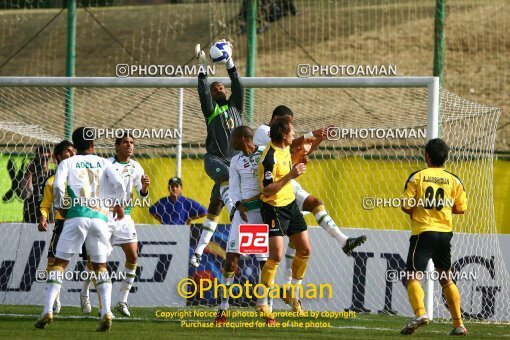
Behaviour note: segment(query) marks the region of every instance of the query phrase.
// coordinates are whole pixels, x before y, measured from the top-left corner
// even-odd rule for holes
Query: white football
[[[209,55],[212,61],[216,63],[222,63],[220,64],[226,63],[226,62],[230,57],[232,53],[232,51],[228,43],[227,43],[223,41],[218,41],[211,46],[209,53]]]

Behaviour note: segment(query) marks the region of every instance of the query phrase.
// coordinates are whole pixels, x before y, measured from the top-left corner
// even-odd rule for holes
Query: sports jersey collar
[[[283,148],[274,145],[272,141],[270,141],[270,145],[276,150],[286,151],[286,150],[290,148],[290,146],[286,146],[286,147],[282,149]]]
[[[246,155],[243,153],[243,156],[247,157],[251,157],[252,156],[258,152],[260,147],[256,145],[255,146],[255,151],[253,153]]]
[[[114,158],[117,163],[125,165],[125,164],[129,164],[130,163],[130,159],[128,162],[120,162],[117,157],[117,155],[115,155]]]

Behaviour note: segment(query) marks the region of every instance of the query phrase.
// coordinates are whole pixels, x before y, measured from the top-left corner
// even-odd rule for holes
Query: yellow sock
[[[90,271],[94,271],[92,264],[91,260],[90,262],[90,257],[87,257],[87,261],[86,265],[87,267]]]
[[[292,264],[292,273],[293,279],[298,280],[302,280],[304,276],[306,271],[309,258],[309,256],[303,256],[298,253],[297,253],[294,258]]]
[[[262,270],[261,277],[261,283],[267,287],[270,287],[274,280],[278,266],[279,266],[279,262],[273,261],[272,259],[268,259],[265,264]]]
[[[442,287],[442,289],[445,295],[453,322],[453,327],[458,327],[462,325],[462,318],[460,306],[460,296],[459,291],[457,287],[454,282],[451,282]]]
[[[54,262],[54,258],[53,260],[48,260],[46,269],[46,273],[50,273],[49,272],[53,266]]]
[[[419,281],[411,280],[410,279],[407,289],[410,303],[412,307],[416,317],[418,317],[426,313],[424,305],[424,292],[421,285]]]

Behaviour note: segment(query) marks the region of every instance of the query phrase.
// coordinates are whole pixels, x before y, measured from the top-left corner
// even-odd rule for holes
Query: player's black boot
[[[352,250],[359,246],[365,242],[367,238],[364,234],[362,236],[354,238],[351,237],[347,239],[345,246],[342,249],[346,255],[351,256],[352,254]]]

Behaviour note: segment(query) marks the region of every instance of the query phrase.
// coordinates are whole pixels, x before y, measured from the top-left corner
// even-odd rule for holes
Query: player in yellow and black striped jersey
[[[468,330],[463,326],[460,305],[460,293],[451,278],[451,240],[453,236],[452,219],[452,214],[463,214],[467,209],[466,193],[463,184],[457,176],[445,170],[444,165],[448,157],[449,148],[443,140],[437,138],[429,141],[425,148],[425,158],[428,168],[412,173],[409,177],[405,185],[402,210],[410,215],[412,232],[407,260],[407,269],[408,275],[406,283],[409,299],[416,317],[402,329],[401,334],[412,335],[417,328],[427,325],[429,321],[424,305],[424,294],[421,284],[422,273],[426,270],[428,261],[432,259],[436,270],[439,274],[441,286],[448,303],[453,322],[453,328],[450,335],[466,335]]]
[[[53,202],[53,183],[55,178],[54,174],[46,179],[43,186],[43,197],[39,207],[40,212],[39,219],[38,230],[42,232],[47,231],[48,225],[48,220],[52,210]],[[60,210],[55,212],[55,224],[48,249],[48,260],[47,269],[53,266],[55,259],[55,253],[57,244],[62,231],[65,218]],[[63,160],[68,158],[74,156],[76,152],[72,143],[66,140],[64,140],[56,145],[54,149],[54,156],[58,164]],[[60,309],[60,300],[57,296],[53,309],[54,313],[58,313]]]
[[[260,281],[265,287],[269,287],[273,282],[279,264],[283,257],[284,248],[283,241],[283,236],[288,236],[293,242],[296,247],[296,253],[292,265],[292,285],[300,284],[304,276],[310,254],[310,246],[306,224],[303,216],[297,204],[291,180],[306,172],[304,158],[310,151],[313,139],[305,140],[302,145],[300,151],[291,155],[289,147],[294,139],[294,128],[290,120],[286,118],[276,119],[271,123],[270,134],[271,140],[261,156],[258,172],[261,185],[261,214],[263,222],[269,225],[269,257],[262,269]],[[274,323],[274,316],[269,310],[267,295],[257,300],[257,309],[263,313],[267,323]],[[298,298],[291,296],[288,302],[296,313],[301,313],[302,309]]]

